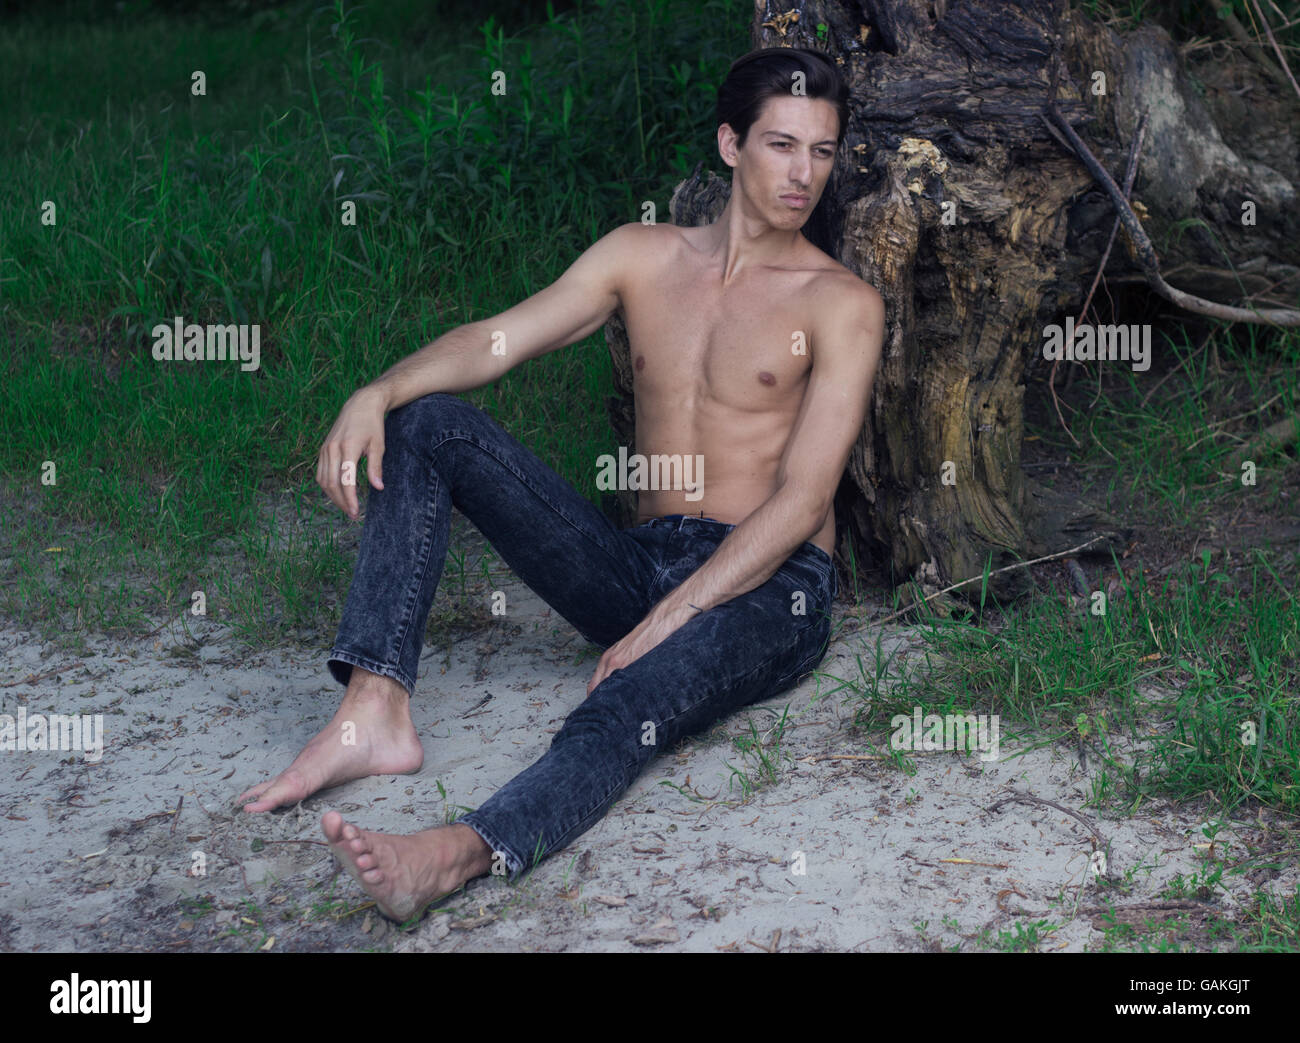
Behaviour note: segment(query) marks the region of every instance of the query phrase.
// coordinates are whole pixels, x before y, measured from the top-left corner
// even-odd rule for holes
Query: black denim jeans
[[[328,667],[335,679],[346,685],[354,665],[396,680],[413,694],[425,627],[447,552],[453,505],[475,525],[513,572],[591,643],[611,646],[641,622],[655,604],[706,561],[734,526],[711,519],[670,514],[626,530],[617,530],[601,512],[480,409],[451,394],[431,394],[390,412],[385,420],[384,490],[370,489],[358,560]],[[732,711],[787,690],[812,671],[826,653],[838,583],[830,556],[810,541],[801,545],[765,584],[695,616],[631,665],[610,674],[568,718],[543,756],[461,820],[498,852],[511,877],[565,846],[596,823],[657,753]]]

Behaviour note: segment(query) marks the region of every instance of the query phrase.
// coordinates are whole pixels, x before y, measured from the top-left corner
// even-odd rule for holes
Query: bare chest
[[[809,273],[766,269],[746,273],[724,289],[718,276],[677,257],[662,265],[623,296],[633,369],[634,391],[639,399],[666,396],[683,405],[713,403],[739,410],[759,412],[797,409],[813,359],[812,307],[806,289]]]

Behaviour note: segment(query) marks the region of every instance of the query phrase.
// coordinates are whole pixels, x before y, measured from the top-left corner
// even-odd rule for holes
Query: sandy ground
[[[1116,820],[1088,807],[1096,764],[1004,723],[999,761],[952,753],[918,754],[913,777],[877,754],[883,737],[858,734],[851,727],[856,697],[842,683],[873,657],[874,631],[835,642],[817,675],[796,689],[726,719],[712,732],[661,756],[597,826],[518,883],[481,877],[404,932],[378,914],[321,843],[320,816],[337,808],[363,828],[406,833],[444,822],[457,806],[475,806],[542,753],[567,713],[580,703],[595,662],[586,643],[525,587],[507,587],[510,621],[425,651],[413,711],[427,754],[417,775],[366,779],[320,794],[285,812],[248,816],[233,801],[245,789],[279,771],[332,714],[341,691],[325,671],[323,651],[244,655],[219,623],[191,622],[197,645],[175,624],[144,641],[96,640],[84,655],[53,652],[19,629],[0,629],[0,713],[104,714],[105,754],[93,764],[80,752],[0,752],[0,949],[14,951],[275,950],[874,950],[981,949],[1051,922],[1037,948],[1074,951],[1098,948],[1108,902],[1133,924],[1183,917],[1182,945],[1203,948],[1206,912],[1227,918],[1257,885],[1285,895],[1295,890],[1295,869],[1223,877],[1228,893],[1171,900],[1160,895],[1174,875],[1197,872],[1206,853],[1202,809],[1145,803],[1134,816]],[[740,755],[729,737],[767,731],[788,703],[792,723],[782,738],[780,774],[746,796],[731,768],[757,776],[757,760]],[[1250,845],[1279,846],[1262,819],[1240,821],[1220,834],[1218,850],[1242,857]],[[1108,852],[1104,878],[1096,881],[1089,860],[1098,845]],[[909,641],[906,628],[889,628],[885,650]]]

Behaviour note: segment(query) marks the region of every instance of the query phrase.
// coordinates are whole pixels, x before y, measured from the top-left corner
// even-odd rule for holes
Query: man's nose
[[[805,190],[810,187],[812,176],[812,161],[810,155],[799,153],[792,158],[790,173],[790,177],[793,183]]]

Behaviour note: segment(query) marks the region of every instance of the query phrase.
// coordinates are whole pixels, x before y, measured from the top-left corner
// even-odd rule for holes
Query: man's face
[[[777,228],[796,229],[802,227],[819,200],[830,175],[836,148],[839,115],[830,101],[799,96],[776,96],[767,100],[760,115],[749,130],[743,148],[736,149],[737,136],[728,123],[718,129],[720,155],[735,171],[732,185],[744,194],[747,209]]]

